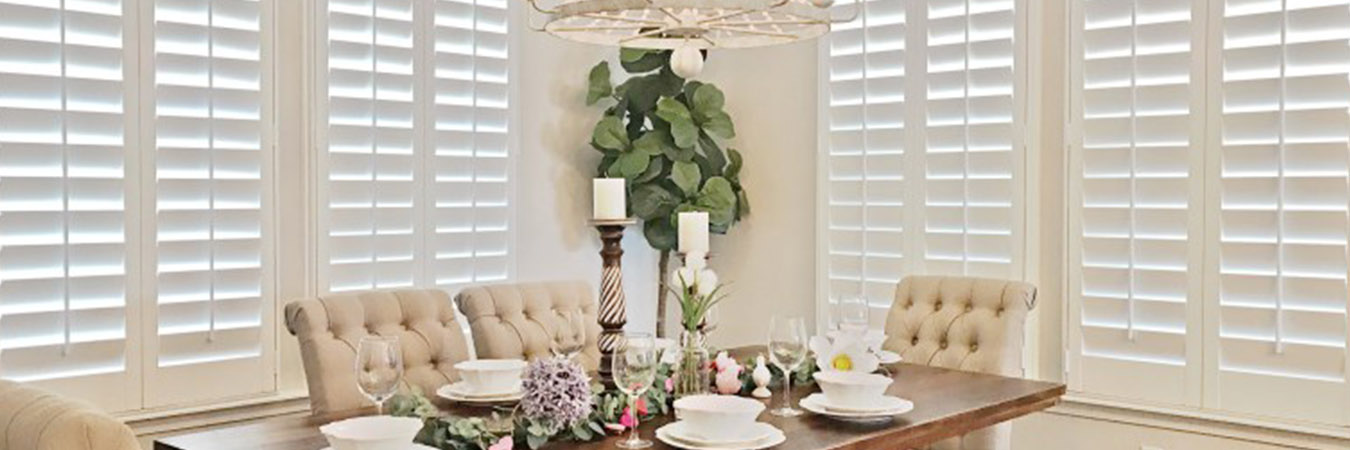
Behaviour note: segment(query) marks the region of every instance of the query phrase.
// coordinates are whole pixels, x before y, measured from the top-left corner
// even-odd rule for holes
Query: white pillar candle
[[[595,178],[593,182],[593,218],[597,220],[622,220],[627,218],[626,205],[625,178]]]
[[[709,215],[705,212],[684,212],[678,214],[678,237],[679,251],[683,253],[702,253],[706,254],[709,250]]]

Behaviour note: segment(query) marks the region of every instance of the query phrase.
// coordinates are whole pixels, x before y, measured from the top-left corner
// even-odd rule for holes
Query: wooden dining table
[[[843,421],[809,413],[791,419],[762,413],[760,420],[783,430],[787,439],[778,449],[821,449],[922,448],[932,443],[1039,411],[1055,405],[1066,390],[1062,384],[900,363],[887,367],[895,381],[888,390],[888,394],[911,400],[915,408],[888,421],[863,423]],[[319,450],[328,446],[317,427],[333,421],[373,413],[373,408],[328,414],[280,417],[249,424],[169,437],[155,441],[154,450],[221,450],[246,449]],[[614,449],[619,436],[611,436],[605,439],[589,442],[555,442],[544,448],[585,450]],[[672,414],[642,423],[639,428],[642,437],[655,441],[655,449],[672,448],[655,439],[654,430],[672,421]],[[467,416],[487,414],[492,409],[466,405],[450,405],[446,413]],[[793,403],[818,389],[815,385],[793,386],[791,396]],[[763,352],[763,346],[736,348],[734,354],[747,355]],[[775,392],[774,398],[765,400],[776,406],[781,400],[781,393]]]

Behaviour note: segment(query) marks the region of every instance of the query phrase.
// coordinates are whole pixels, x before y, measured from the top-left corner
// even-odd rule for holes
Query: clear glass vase
[[[706,337],[702,331],[685,331],[681,332],[679,356],[674,369],[674,394],[676,398],[711,393],[712,373],[711,365],[712,357],[706,346]]]

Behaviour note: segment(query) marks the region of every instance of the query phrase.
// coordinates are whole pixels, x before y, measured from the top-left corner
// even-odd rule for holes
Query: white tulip
[[[705,269],[700,271],[699,276],[698,274],[699,280],[697,287],[699,296],[707,296],[711,295],[718,285],[718,276],[710,269]]]
[[[674,282],[678,283],[680,288],[685,289],[696,284],[697,283],[698,271],[692,269],[688,267],[684,267],[677,269],[672,277]]]

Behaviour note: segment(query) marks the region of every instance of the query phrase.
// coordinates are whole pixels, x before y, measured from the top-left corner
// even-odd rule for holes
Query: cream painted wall
[[[736,124],[738,135],[733,146],[745,154],[743,181],[750,196],[752,214],[727,235],[712,237],[712,265],[731,286],[733,297],[720,312],[722,323],[712,337],[716,345],[740,345],[760,342],[766,334],[769,313],[790,314],[812,317],[814,290],[814,231],[816,92],[816,45],[808,43],[754,50],[728,50],[712,52],[701,80],[718,84],[727,95],[728,110]],[[570,43],[539,32],[523,34],[516,54],[522,63],[514,81],[520,86],[513,103],[522,113],[516,129],[520,140],[516,155],[517,278],[521,280],[583,279],[599,286],[599,239],[587,223],[591,210],[590,182],[600,155],[586,144],[602,108],[584,106],[585,76],[592,65],[606,57],[617,75],[616,49]],[[629,330],[654,330],[658,254],[648,247],[637,226],[625,236],[624,278],[629,307]]]

